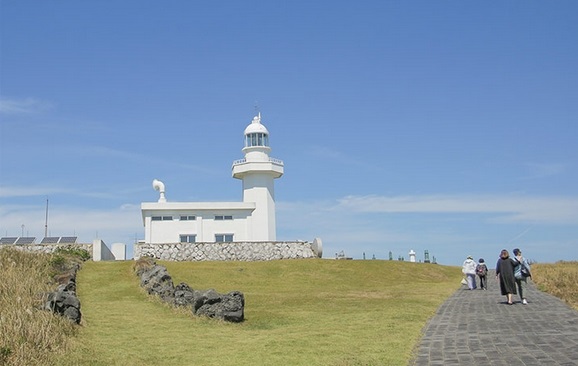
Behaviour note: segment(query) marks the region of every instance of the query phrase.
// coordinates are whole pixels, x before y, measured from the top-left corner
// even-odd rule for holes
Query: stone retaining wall
[[[84,249],[88,251],[92,258],[93,254],[93,244],[26,244],[24,245],[9,245],[10,247],[15,249],[20,250],[31,252],[52,253],[59,248],[64,247],[68,247]]]
[[[178,243],[156,244],[138,243],[134,245],[134,260],[146,256],[161,260],[180,261],[263,261],[287,259],[316,258],[322,258],[322,246],[320,238],[316,238],[312,243],[305,241],[283,242],[239,242],[217,243],[213,242],[207,243]],[[94,258],[94,247],[97,243],[96,239],[94,244],[47,244],[9,245],[16,249],[33,252],[51,253],[61,247],[70,247],[86,249],[94,260],[104,260],[108,258]]]
[[[139,243],[134,245],[134,258],[137,259],[146,256],[161,260],[180,261],[262,261],[286,259],[311,258],[321,257],[320,246],[308,242],[301,241],[297,242],[246,242],[210,243],[185,243],[157,244]]]

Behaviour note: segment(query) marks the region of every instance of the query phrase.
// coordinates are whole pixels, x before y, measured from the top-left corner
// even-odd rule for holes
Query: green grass
[[[139,281],[133,271],[133,262],[85,262],[77,277],[78,293],[82,303],[83,318],[80,328],[64,318],[39,309],[42,293],[55,289],[54,277],[61,266],[62,255],[31,254],[8,248],[0,249],[0,365],[277,365],[407,365],[424,325],[443,301],[457,289],[462,275],[459,267],[391,261],[296,260],[263,262],[161,262],[170,272],[175,283],[184,282],[199,290],[213,288],[222,293],[240,289],[246,296],[246,322],[235,324],[191,316],[189,309],[175,309],[146,294],[139,286]],[[559,297],[578,309],[578,262],[532,265],[534,280],[540,289]]]
[[[167,267],[175,283],[184,282],[199,290],[213,288],[222,293],[238,289],[246,295],[245,323],[235,324],[191,316],[189,311],[174,309],[151,298],[140,289],[132,268],[133,262],[86,262],[78,276],[78,294],[82,303],[83,320],[80,331],[66,355],[53,361],[63,365],[277,365],[406,365],[427,321],[443,301],[460,286],[461,272],[458,267],[391,261],[288,260],[265,262],[158,262]]]

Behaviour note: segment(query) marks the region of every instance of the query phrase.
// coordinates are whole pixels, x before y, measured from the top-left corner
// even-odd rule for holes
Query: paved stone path
[[[523,365],[527,366],[556,365],[578,365],[578,312],[555,297],[540,291],[529,281],[526,295],[529,305],[522,305],[518,295],[514,295],[515,305],[507,305],[505,296],[500,295],[499,284],[492,273],[488,275],[489,290],[469,290],[464,286],[451,296],[438,310],[436,314],[425,327],[423,337],[412,364],[416,366],[429,365]]]

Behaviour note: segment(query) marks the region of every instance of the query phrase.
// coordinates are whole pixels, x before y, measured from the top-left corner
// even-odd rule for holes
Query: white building
[[[274,198],[274,179],[281,177],[284,171],[283,161],[269,157],[269,132],[261,122],[261,115],[256,115],[244,131],[245,143],[243,150],[245,158],[232,162],[232,177],[242,180],[243,186],[243,202],[166,202],[164,183],[155,179],[152,186],[161,193],[158,202],[142,202],[141,207],[143,222],[145,229],[145,243],[157,244],[164,243],[195,242],[232,242],[255,241],[276,241],[275,203]]]

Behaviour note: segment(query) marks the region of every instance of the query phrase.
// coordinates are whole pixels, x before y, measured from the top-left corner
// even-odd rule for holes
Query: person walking
[[[501,294],[506,296],[508,305],[513,305],[513,295],[517,294],[516,290],[516,286],[514,272],[517,262],[511,258],[510,259],[509,252],[505,249],[503,249],[500,254],[500,256],[496,265],[496,278],[499,279]]]
[[[522,256],[522,252],[519,248],[515,248],[513,251],[517,265],[514,270],[514,275],[517,288],[521,301],[524,306],[528,304],[527,300],[525,296],[525,292],[527,285],[527,278],[531,277],[530,265],[528,261]]]
[[[471,255],[466,258],[463,264],[462,271],[466,277],[466,279],[469,290],[473,290],[477,288],[476,283],[476,267],[477,265],[472,256]]]
[[[483,258],[480,258],[476,267],[476,274],[478,275],[480,282],[480,286],[481,290],[487,290],[487,275],[488,269]]]

